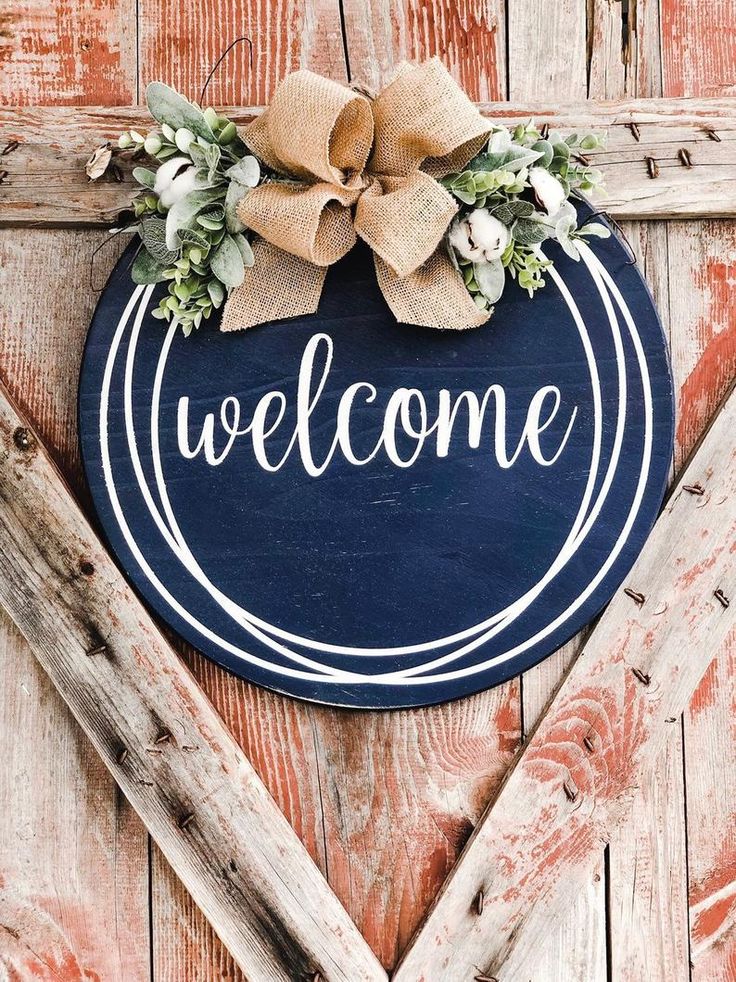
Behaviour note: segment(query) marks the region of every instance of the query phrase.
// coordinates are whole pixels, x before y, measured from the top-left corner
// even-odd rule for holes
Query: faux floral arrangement
[[[162,83],[154,82],[147,87],[147,108],[161,128],[145,136],[132,129],[120,135],[118,148],[147,156],[158,164],[156,171],[138,165],[132,172],[141,189],[133,204],[141,246],[132,267],[132,279],[140,285],[168,281],[168,292],[152,316],[179,324],[187,336],[222,305],[229,291],[242,283],[245,268],[253,264],[253,254],[245,227],[236,214],[239,201],[262,180],[260,163],[248,151],[232,122],[209,108],[203,110]]]
[[[501,126],[493,132],[485,149],[470,161],[462,172],[449,175],[441,182],[461,204],[461,210],[447,232],[448,248],[462,275],[466,286],[480,310],[490,310],[501,297],[509,275],[531,296],[545,284],[543,273],[553,262],[540,254],[540,245],[547,240],[555,240],[574,261],[581,259],[575,241],[588,237],[607,238],[610,234],[608,227],[600,222],[589,221],[579,228],[576,208],[569,198],[601,189],[602,173],[590,164],[584,153],[602,146],[601,138],[592,133],[564,136],[554,131],[544,135],[531,123],[518,125],[513,131]]]
[[[249,298],[260,309],[247,325],[316,309],[326,266],[348,250],[358,234],[374,251],[379,283],[397,319],[429,326],[474,327],[488,319],[511,278],[531,296],[545,284],[543,273],[553,262],[540,248],[548,239],[556,242],[574,260],[581,258],[576,243],[587,237],[608,237],[608,226],[591,220],[580,227],[572,198],[600,188],[603,177],[584,154],[601,146],[600,138],[590,133],[565,136],[522,123],[511,130],[485,122],[437,60],[406,70],[372,105],[365,97],[305,71],[289,77],[282,86],[292,97],[279,103],[280,150],[269,142],[267,115],[276,113],[276,103],[248,129],[245,145],[233,122],[209,108],[202,109],[162,83],[152,82],[147,89],[148,109],[161,128],[145,135],[131,129],[119,138],[119,150],[150,157],[157,167],[136,166],[133,174],[141,189],[133,204],[141,246],[131,270],[136,284],[168,283],[168,291],[153,315],[180,326],[187,336],[223,304],[256,261],[251,244],[257,235],[273,245],[268,261],[278,254],[290,269],[293,296],[282,305],[273,295],[281,278],[268,269]],[[421,147],[406,164],[400,142],[383,155],[377,103],[390,92],[394,112],[410,115],[417,93],[434,95],[436,104],[463,118],[446,159],[471,146],[461,169],[431,177],[421,169],[423,160],[442,159],[425,148],[444,145],[435,120],[423,121],[426,137],[415,119],[406,129]],[[309,167],[291,159],[289,125],[305,125],[310,105],[325,133],[326,167],[322,165],[318,140]],[[385,247],[365,216],[375,203],[375,190],[392,201]],[[411,282],[429,255],[445,250],[448,269],[439,269],[443,283]],[[325,218],[329,227],[340,208],[339,252],[323,248],[318,240]],[[342,152],[344,160],[356,159],[355,166],[331,164],[332,143],[345,144],[350,136],[358,149]],[[268,207],[245,201],[255,188],[268,200]],[[336,127],[349,117],[353,130],[335,139]],[[451,315],[452,307],[469,303],[474,314]],[[438,302],[418,303],[418,291],[433,292]],[[386,174],[371,172],[371,164],[383,156]],[[279,207],[292,208],[296,200],[298,210],[278,221]],[[408,229],[401,243],[402,215],[399,202],[403,202]],[[384,145],[394,138],[392,129],[384,126]],[[301,196],[310,201],[307,212],[298,211]],[[459,293],[447,274],[465,284]],[[404,263],[402,247],[417,257]],[[424,235],[422,214],[433,227]],[[327,187],[315,206],[315,193]],[[297,98],[307,103],[302,115]],[[438,314],[444,287],[444,311]],[[390,169],[405,166],[406,175]]]

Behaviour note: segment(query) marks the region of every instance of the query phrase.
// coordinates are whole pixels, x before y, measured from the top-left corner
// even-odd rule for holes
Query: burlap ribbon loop
[[[334,82],[303,70],[291,75],[279,86],[268,109],[243,134],[250,149],[280,177],[251,190],[241,202],[237,213],[246,226],[262,237],[254,243],[256,262],[246,273],[245,282],[230,295],[224,312],[222,330],[235,330],[316,311],[327,267],[348,253],[359,235],[373,250],[378,282],[393,313],[400,322],[440,328],[463,328],[481,325],[489,315],[476,307],[440,244],[458,205],[436,178],[462,167],[480,150],[491,128],[436,58],[418,66],[402,65],[393,81],[372,101]]]

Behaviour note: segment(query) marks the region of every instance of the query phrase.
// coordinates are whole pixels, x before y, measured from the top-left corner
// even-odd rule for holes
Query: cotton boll
[[[178,156],[164,162],[157,170],[153,189],[155,194],[160,196],[169,186],[177,175],[183,168],[191,166],[191,161],[188,157]]]
[[[160,200],[163,206],[170,209],[176,202],[199,186],[196,167],[191,166],[175,177],[168,187],[163,190],[160,195]]]
[[[508,228],[485,209],[475,209],[463,218],[455,220],[450,228],[448,241],[462,258],[476,262],[491,262],[501,257],[505,251],[510,241],[510,233]]]
[[[567,196],[564,188],[558,180],[543,167],[532,167],[529,172],[528,179],[530,184],[541,207],[550,215],[556,214],[566,201]]]

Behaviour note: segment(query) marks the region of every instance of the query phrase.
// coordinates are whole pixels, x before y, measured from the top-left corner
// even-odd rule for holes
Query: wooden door
[[[438,54],[475,100],[507,99],[544,104],[592,99],[735,95],[736,7],[731,0],[422,0],[272,0],[268,2],[109,0],[104,4],[28,2],[0,14],[0,101],[7,106],[130,105],[148,80],[160,77],[194,98],[218,54],[239,34],[253,39],[252,64],[245,45],[234,50],[211,85],[211,99],[224,104],[263,104],[286,72],[303,65],[339,80],[381,86],[398,61]],[[577,647],[575,641],[518,680],[452,705],[407,712],[358,714],[300,704],[242,683],[182,646],[182,654],[256,767],[274,797],[386,967],[395,963]],[[121,982],[239,979],[240,974],[161,857],[10,622],[0,613],[0,964],[10,979],[117,980]],[[683,719],[673,721],[670,744],[655,781],[636,801],[633,819],[606,850],[587,888],[533,961],[508,965],[508,980],[731,980],[736,977],[736,646],[732,645],[714,662]],[[50,191],[56,205],[42,228],[32,208],[0,231],[0,372],[37,426],[75,490],[85,499],[76,436],[76,374],[95,295],[89,281],[89,257],[106,232],[76,227],[75,176]],[[683,462],[736,371],[736,318],[730,298],[736,279],[736,224],[729,219],[627,223],[625,229],[655,294],[670,336],[678,396],[676,466]],[[15,118],[43,120],[43,112],[3,112],[0,151],[11,146]],[[23,182],[11,149],[0,160],[6,184]],[[114,245],[97,255],[95,277],[102,280],[116,258]],[[70,122],[57,127],[50,152],[62,152]],[[632,134],[631,167],[644,167]],[[23,163],[28,170],[45,166],[43,157]],[[662,166],[679,166],[675,148]]]

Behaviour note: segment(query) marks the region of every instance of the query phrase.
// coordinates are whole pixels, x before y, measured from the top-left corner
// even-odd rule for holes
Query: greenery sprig
[[[602,172],[590,164],[584,153],[602,146],[602,140],[593,134],[563,136],[555,131],[543,136],[533,123],[519,125],[512,131],[504,127],[495,128],[485,149],[469,162],[462,172],[450,174],[441,182],[460,203],[460,210],[448,230],[446,241],[450,257],[462,274],[467,288],[477,306],[483,311],[491,311],[503,292],[509,276],[531,295],[545,285],[544,272],[552,263],[541,254],[540,246],[548,239],[556,241],[571,258],[577,261],[581,257],[576,242],[587,237],[607,237],[611,233],[605,224],[589,221],[579,227],[576,209],[569,198],[599,189],[602,184]]]
[[[202,109],[163,83],[152,82],[146,92],[148,109],[161,128],[145,135],[133,129],[120,135],[118,147],[138,155],[146,154],[159,165],[155,170],[138,165],[132,172],[141,189],[133,204],[141,246],[132,267],[132,277],[137,284],[168,282],[168,292],[152,315],[180,326],[187,336],[223,304],[229,290],[241,284],[245,269],[253,264],[253,254],[246,229],[236,213],[238,204],[246,194],[262,180],[261,166],[238,135],[236,125],[210,108]]]

